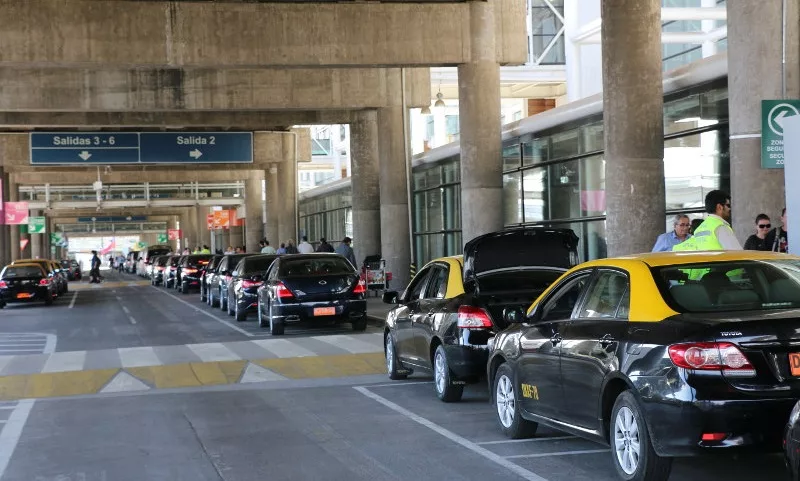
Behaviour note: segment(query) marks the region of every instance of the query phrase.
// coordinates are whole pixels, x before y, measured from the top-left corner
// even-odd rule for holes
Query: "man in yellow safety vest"
[[[742,250],[741,244],[737,240],[730,224],[731,218],[731,202],[730,197],[726,192],[719,190],[713,190],[705,196],[705,208],[708,216],[695,231],[693,237],[672,247],[672,251],[702,251],[725,250]]]

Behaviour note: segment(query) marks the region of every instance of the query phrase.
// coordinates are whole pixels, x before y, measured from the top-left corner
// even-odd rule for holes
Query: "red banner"
[[[168,229],[168,239],[172,241],[175,241],[180,240],[181,236],[181,230],[179,229]]]
[[[214,229],[230,229],[230,210],[220,210],[218,211],[214,211]]]
[[[5,202],[4,212],[5,222],[8,225],[28,225],[28,202]]]
[[[212,230],[215,228],[214,225],[214,215],[212,214],[207,214],[206,221],[207,219],[207,230]]]

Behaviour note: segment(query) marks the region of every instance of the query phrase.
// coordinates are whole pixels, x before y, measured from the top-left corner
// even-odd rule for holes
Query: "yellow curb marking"
[[[194,387],[210,385],[233,384],[240,378],[247,361],[226,361],[224,362],[192,363],[160,366],[127,368],[126,371],[144,382],[159,389],[182,387]]]
[[[382,353],[368,353],[366,354],[351,354],[327,356],[258,360],[252,362],[291,379],[339,377],[386,373],[384,357]]]
[[[11,400],[27,398],[40,398],[79,395],[97,393],[119,370],[117,369],[108,369],[104,370],[80,371],[55,373],[44,373],[28,375],[8,376],[0,377],[0,400]]]

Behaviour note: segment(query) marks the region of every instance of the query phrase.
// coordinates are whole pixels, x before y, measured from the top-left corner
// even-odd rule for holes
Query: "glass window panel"
[[[523,219],[522,210],[521,181],[521,172],[506,174],[502,177],[504,186],[503,190],[504,210],[504,225],[509,225],[522,223]]]
[[[579,162],[574,160],[549,166],[550,197],[549,202],[551,218],[556,219],[566,219],[580,216],[580,209],[579,196],[576,194],[579,189]]]
[[[549,218],[547,191],[547,167],[541,167],[523,171],[523,186],[524,222],[536,222],[545,220]]]
[[[604,130],[602,121],[599,121],[586,126],[582,128],[583,132],[583,143],[582,152],[585,153],[600,151],[604,150]]]
[[[727,88],[722,88],[702,93],[700,96],[702,119],[709,121],[716,120],[717,122],[728,120],[728,92]]]
[[[664,126],[665,134],[669,134],[698,128],[714,124],[716,121],[709,121],[701,118],[700,95],[692,95],[665,103],[664,108]]]
[[[516,170],[520,165],[520,144],[515,144],[513,145],[506,146],[502,148],[503,166],[503,171]]]
[[[580,195],[581,215],[586,216],[591,216],[604,215],[606,206],[605,197],[605,163],[602,155],[598,155],[580,159],[580,172],[581,186]]]
[[[441,189],[426,191],[426,207],[428,220],[427,231],[440,231],[442,228],[442,216],[441,193]]]
[[[571,228],[579,238],[578,248],[578,253],[580,262],[607,257],[606,229],[604,219],[599,221],[562,223],[558,223],[548,224],[548,226],[556,228]]]
[[[428,115],[426,121],[426,134],[424,139],[426,140],[430,140],[434,138],[435,134],[434,125],[434,116],[432,115]]]
[[[426,186],[431,187],[437,186],[441,184],[441,170],[438,166],[433,168],[428,169],[425,171],[427,179],[426,180]]]
[[[727,137],[727,129],[712,131],[678,138],[665,141],[664,150],[665,183],[666,193],[666,209],[673,210],[703,208],[705,195],[710,191],[716,189],[727,189],[729,185],[729,169]],[[723,150],[727,155],[720,155]]]
[[[414,209],[415,213],[414,218],[414,232],[424,232],[428,231],[428,221],[427,210],[425,209],[426,203],[426,192],[414,193]]]
[[[566,63],[565,54],[565,47],[564,36],[562,35],[557,38],[554,44],[540,62],[541,65],[561,65]],[[547,45],[551,39],[549,39],[545,45],[545,49]]]
[[[413,172],[413,185],[414,189],[423,189],[428,187],[427,182],[427,176],[426,171],[422,170],[422,171]]]
[[[458,135],[460,130],[459,125],[459,115],[445,115],[446,125],[446,135]]]
[[[461,225],[460,196],[460,190],[459,186],[450,186],[442,188],[443,210],[443,222],[445,230],[460,229]]]
[[[549,150],[549,138],[544,138],[542,139],[536,139],[526,142],[522,145],[523,154],[522,158],[523,166],[537,163],[548,160],[550,159]]]
[[[460,162],[455,158],[456,160],[442,164],[442,169],[443,183],[451,183],[460,181]]]
[[[463,253],[463,249],[462,238],[461,232],[453,232],[451,233],[446,233],[444,236],[444,255],[448,256],[453,255],[458,255]]]
[[[553,134],[551,137],[551,159],[557,159],[576,155],[580,153],[580,141],[579,137],[580,133],[579,129],[574,129],[569,131],[560,133]]]

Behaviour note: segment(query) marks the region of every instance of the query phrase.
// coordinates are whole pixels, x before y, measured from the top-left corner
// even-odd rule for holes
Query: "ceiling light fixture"
[[[436,95],[437,99],[433,106],[439,108],[447,106],[443,100],[443,95],[440,91]]]
[[[430,106],[426,106],[422,108],[420,112],[423,115],[431,115],[432,112],[431,111]]]

